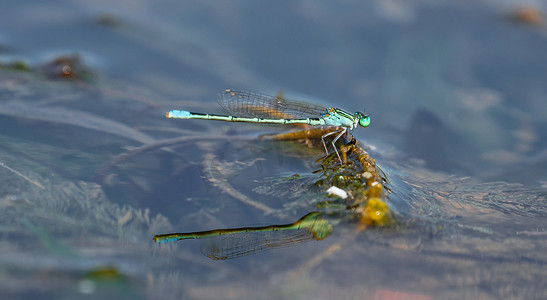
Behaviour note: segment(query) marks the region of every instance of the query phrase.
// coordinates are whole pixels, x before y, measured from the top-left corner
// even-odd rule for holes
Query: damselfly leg
[[[343,163],[343,162],[339,153],[336,147],[335,143],[347,132],[347,128],[344,127],[338,130],[332,131],[323,135],[322,137],[321,137],[327,156],[329,152],[325,142],[325,138],[331,135],[336,134],[338,134],[336,136],[331,143],[341,163]]]

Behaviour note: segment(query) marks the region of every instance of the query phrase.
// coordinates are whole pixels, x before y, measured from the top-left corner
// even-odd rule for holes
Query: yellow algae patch
[[[382,189],[382,185],[377,182],[373,182],[370,187],[366,192],[369,199],[375,198],[379,198],[381,197],[383,192]]]
[[[378,198],[370,198],[365,206],[360,219],[360,222],[366,225],[383,226],[390,225],[393,220],[390,211],[389,207],[382,201]]]

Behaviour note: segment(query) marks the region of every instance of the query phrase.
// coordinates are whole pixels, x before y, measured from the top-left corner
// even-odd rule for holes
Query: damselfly
[[[322,141],[328,156],[328,150],[325,142],[325,138],[335,134],[332,145],[337,155],[342,163],[342,160],[335,145],[339,138],[348,132],[351,134],[352,130],[358,126],[365,127],[369,126],[370,122],[370,117],[362,112],[356,112],[352,114],[338,108],[320,106],[303,102],[284,99],[283,97],[276,97],[250,91],[236,91],[228,89],[219,94],[218,103],[231,114],[229,116],[197,113],[179,110],[171,110],[166,114],[168,118],[187,119],[203,119],[236,122],[264,123],[273,124],[308,124],[314,126],[328,126],[337,127],[339,128],[322,136]]]

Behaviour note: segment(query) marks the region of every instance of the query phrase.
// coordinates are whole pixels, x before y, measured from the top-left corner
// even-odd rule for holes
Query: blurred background
[[[547,4],[543,1],[396,1],[238,1],[188,2],[166,1],[3,1],[0,16],[0,208],[3,220],[0,232],[0,291],[14,299],[93,297],[101,298],[254,299],[338,298],[342,299],[547,298],[546,234],[547,142]],[[342,225],[338,234],[324,241],[226,262],[214,262],[199,254],[199,244],[153,245],[153,234],[295,220],[313,207],[300,201],[287,220],[242,206],[207,182],[204,153],[212,153],[233,175],[233,184],[254,200],[276,201],[254,191],[270,184],[262,180],[296,173],[307,174],[318,168],[279,153],[263,152],[262,169],[252,167],[253,155],[244,141],[202,138],[176,150],[159,146],[155,151],[118,157],[138,147],[181,136],[207,137],[220,135],[251,138],[284,128],[197,121],[166,120],[165,113],[169,108],[222,114],[215,100],[219,92],[227,88],[250,90],[274,95],[281,91],[286,97],[371,114],[371,126],[354,130],[354,137],[364,144],[392,181],[393,198],[408,204],[392,210],[408,214],[407,220],[421,220],[396,232],[375,231],[355,237],[350,225]],[[310,258],[349,237],[355,239],[347,249],[317,266],[309,262]],[[307,273],[293,265],[308,265]],[[434,193],[449,190],[453,197]],[[491,196],[485,203],[476,199]]]

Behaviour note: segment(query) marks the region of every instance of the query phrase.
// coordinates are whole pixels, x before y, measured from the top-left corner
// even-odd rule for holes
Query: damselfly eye
[[[365,127],[369,126],[370,125],[370,121],[371,121],[369,116],[364,115],[363,114],[360,118],[359,122],[360,126]]]

